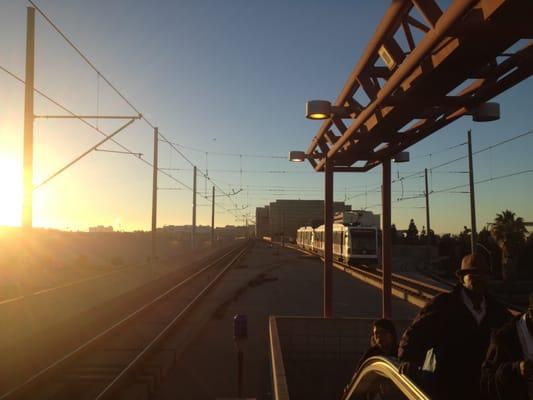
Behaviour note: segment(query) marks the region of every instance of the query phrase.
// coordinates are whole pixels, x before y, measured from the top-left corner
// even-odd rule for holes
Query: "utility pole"
[[[196,202],[197,180],[197,168],[198,167],[194,166],[193,171],[193,198],[192,219],[192,229],[191,242],[191,246],[194,250],[195,246],[196,226]]]
[[[157,255],[156,242],[157,208],[157,189],[158,167],[158,129],[156,126],[154,129],[154,145],[153,164],[153,177],[152,200],[152,213],[151,236],[151,256],[152,266],[156,266],[156,259]]]
[[[468,153],[469,175],[470,199],[471,223],[471,253],[474,253],[476,248],[477,236],[476,220],[475,199],[474,180],[473,169],[472,145],[471,136],[471,130],[469,129],[467,134],[468,142]]]
[[[285,247],[285,212],[286,211],[282,210],[282,219],[281,223],[282,229],[282,234],[281,243],[282,247]]]
[[[211,243],[212,247],[214,245],[215,233],[215,227],[214,223],[215,219],[215,186],[213,186],[212,189],[212,207],[211,226]]]
[[[425,168],[425,190],[426,212],[426,218],[427,234],[428,256],[428,267],[431,267],[431,250],[430,221],[429,200],[428,176],[427,172],[427,168]]]
[[[24,138],[23,161],[23,193],[22,216],[22,227],[27,228],[32,228],[32,213],[33,207],[32,203],[33,193],[33,135],[34,113],[34,68],[35,38],[35,9],[32,7],[27,7],[27,14],[26,60],[25,71],[25,92],[24,115]]]
[[[392,294],[392,284],[391,280],[392,270],[391,247],[391,159],[385,159],[382,163],[382,314],[383,318],[387,318],[390,319],[392,314],[392,302],[391,298]]]
[[[326,319],[332,317],[332,293],[333,247],[332,243],[333,237],[333,198],[334,172],[333,174],[334,165],[333,160],[326,157],[324,172],[324,190],[325,194],[324,205],[324,264],[323,315]]]

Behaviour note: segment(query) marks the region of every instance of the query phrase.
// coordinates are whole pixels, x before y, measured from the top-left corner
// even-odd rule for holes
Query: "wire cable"
[[[117,87],[110,82],[94,64],[59,28],[41,9],[33,0],[27,0],[51,26],[75,51],[99,76],[103,80],[108,84],[110,88],[134,110],[138,114],[140,114],[142,119],[153,129],[157,127],[148,120],[144,114],[140,112],[138,108],[133,105],[117,88]],[[162,138],[168,143],[188,162],[193,166],[196,166],[181,152],[159,131],[159,136]],[[221,191],[225,193],[215,182],[204,174],[201,169],[197,168],[203,176],[211,182]],[[229,194],[226,194],[229,199],[233,202]],[[187,186],[183,185],[191,190],[194,190]]]
[[[197,148],[183,145],[178,143],[172,142],[175,145],[182,148],[201,153],[205,153],[211,155],[225,156],[232,157],[256,158],[280,159],[287,159],[287,156],[269,155],[250,154],[244,153],[233,153],[225,152],[207,151]]]

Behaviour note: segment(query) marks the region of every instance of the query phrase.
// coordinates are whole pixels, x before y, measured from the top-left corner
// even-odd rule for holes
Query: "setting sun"
[[[21,205],[22,191],[22,178],[20,170],[21,167],[18,162],[13,158],[3,156],[0,160],[1,182],[2,194],[0,197],[0,226],[4,225],[15,226],[20,226]]]

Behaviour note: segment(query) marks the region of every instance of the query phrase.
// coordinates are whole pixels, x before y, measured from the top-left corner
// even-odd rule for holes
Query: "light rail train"
[[[352,226],[348,224],[333,223],[333,259],[353,265],[365,265],[371,267],[377,266],[378,262],[378,231],[376,227],[368,226]],[[324,253],[324,224],[314,229],[310,226],[302,227],[297,230],[296,242],[298,247],[323,255]]]

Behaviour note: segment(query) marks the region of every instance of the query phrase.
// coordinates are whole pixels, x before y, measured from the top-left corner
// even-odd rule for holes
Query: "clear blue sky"
[[[181,150],[227,192],[243,190],[232,200],[252,218],[256,208],[278,198],[323,199],[323,179],[306,164],[292,164],[284,159],[249,157],[245,155],[286,156],[289,150],[306,149],[320,124],[304,118],[304,101],[317,98],[335,100],[387,8],[389,1],[234,1],[123,1],[39,0],[38,5],[150,121],[156,125],[167,138],[186,147]],[[35,193],[35,225],[75,229],[101,224],[123,229],[149,229],[151,213],[151,169],[130,155],[95,152]],[[133,114],[131,110],[81,59],[38,15],[36,38],[36,87],[80,114],[101,114]],[[412,162],[393,167],[394,176],[405,176],[466,154],[466,146],[445,150],[466,140],[466,130],[473,129],[474,151],[533,129],[531,90],[533,85],[531,78],[497,98],[502,108],[502,120],[480,125],[463,118],[410,149]],[[23,86],[0,70],[0,162],[3,186],[0,224],[18,224],[22,146]],[[38,120],[35,125],[35,180],[36,184],[102,138],[76,121]],[[529,221],[533,221],[533,174],[525,174],[476,185],[479,228],[493,220],[496,213],[508,208]],[[0,65],[24,78],[26,2],[5,0],[0,3]],[[533,168],[532,150],[533,134],[479,154],[475,159],[475,178],[480,180]],[[355,208],[369,207],[379,213],[380,167],[367,174],[337,175],[335,198],[349,202]],[[468,194],[444,192],[431,195],[432,228],[437,232],[458,232],[470,222]],[[393,184],[393,222],[403,230],[414,217],[420,230],[425,223],[424,199],[395,200],[420,195],[424,189],[421,176]],[[188,189],[159,191],[159,224],[190,224],[192,193]],[[117,140],[152,161],[152,130],[143,122],[138,122],[117,136]],[[467,183],[466,159],[435,170],[430,179],[432,191]],[[187,162],[161,142],[159,166],[182,169],[171,174],[191,186],[192,172]],[[36,96],[36,114],[58,114],[63,112]],[[197,217],[200,224],[210,224],[210,205],[201,199]],[[243,223],[225,210],[217,209],[217,225]],[[159,187],[176,189],[179,185],[161,175]],[[119,125],[117,121],[102,121],[99,125],[109,133]],[[228,199],[216,197],[225,208],[235,207]],[[197,183],[201,191],[212,186],[200,178]],[[238,153],[244,157],[219,155],[215,153]],[[104,148],[117,149],[109,143]]]

